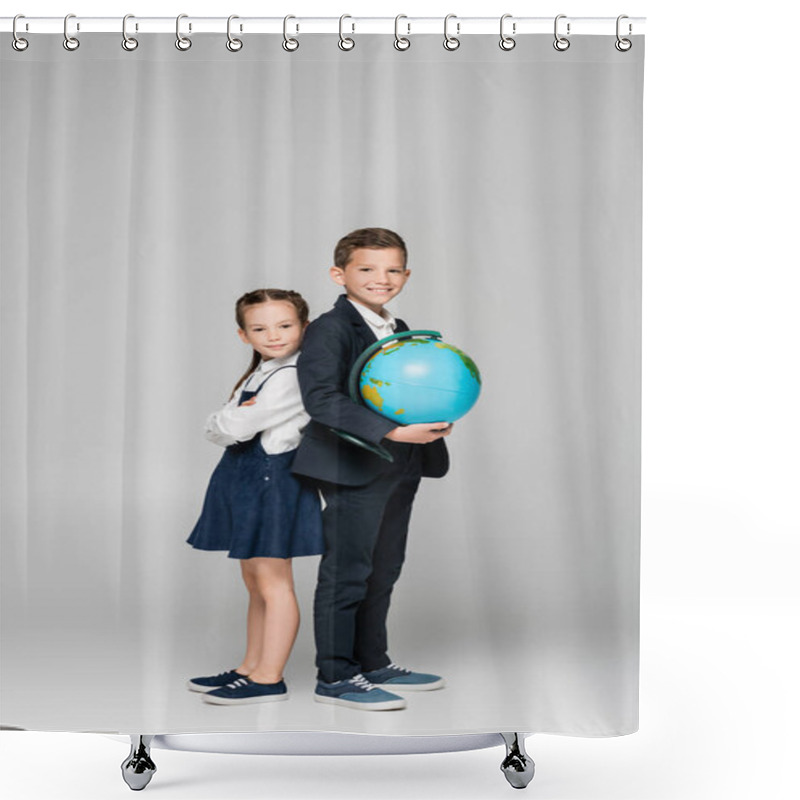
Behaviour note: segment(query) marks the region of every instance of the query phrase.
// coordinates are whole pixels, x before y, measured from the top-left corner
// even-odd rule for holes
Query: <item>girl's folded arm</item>
[[[303,410],[297,387],[297,379],[295,370],[286,369],[275,375],[267,383],[251,405],[238,405],[238,394],[221,409],[210,416],[206,422],[205,432],[208,439],[217,444],[224,446],[249,440],[265,430],[279,426],[293,418]]]

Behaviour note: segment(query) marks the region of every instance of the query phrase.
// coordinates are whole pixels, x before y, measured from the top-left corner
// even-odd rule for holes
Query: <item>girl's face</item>
[[[295,353],[300,347],[305,326],[301,324],[294,306],[288,301],[266,301],[266,302],[246,307],[243,313],[244,319],[244,328],[238,330],[239,338],[259,353],[264,360],[289,356]]]

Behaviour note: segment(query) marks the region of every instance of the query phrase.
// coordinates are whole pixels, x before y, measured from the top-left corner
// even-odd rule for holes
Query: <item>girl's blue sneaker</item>
[[[365,679],[363,675],[359,674],[351,678],[331,683],[318,681],[314,696],[317,702],[339,705],[361,710],[378,711],[400,709],[405,708],[407,704],[403,698],[379,688]]]
[[[226,685],[244,676],[234,670],[231,670],[214,676],[202,677],[198,677],[191,679],[187,682],[187,688],[192,691],[201,692],[208,692]]]
[[[209,703],[224,705],[280,701],[288,699],[288,690],[283,680],[276,683],[266,684],[257,683],[246,677],[240,677],[227,685],[204,694],[202,700]]]
[[[363,673],[365,678],[374,685],[399,691],[424,691],[442,688],[445,683],[444,679],[438,675],[415,672],[390,663],[387,667]]]

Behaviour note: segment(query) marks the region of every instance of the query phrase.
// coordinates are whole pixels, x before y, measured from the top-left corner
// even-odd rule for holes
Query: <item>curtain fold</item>
[[[296,53],[282,51],[280,35],[250,36],[239,54],[226,51],[224,35],[196,34],[189,52],[177,52],[172,34],[144,35],[136,52],[123,51],[117,34],[86,34],[78,52],[65,52],[59,36],[33,35],[24,54],[2,48],[2,724],[34,729],[169,733],[238,730],[325,730],[416,735],[511,730],[608,737],[637,728],[641,333],[641,158],[644,37],[626,54],[614,49],[615,36],[574,36],[569,51],[556,53],[548,36],[519,36],[515,50],[502,52],[495,36],[469,36],[455,53],[445,51],[438,36],[418,36],[406,53],[394,50],[390,36],[360,35],[352,52],[340,52],[334,35],[305,35]],[[368,225],[395,229],[407,241],[412,278],[390,310],[414,328],[438,330],[473,357],[483,374],[482,397],[448,440],[453,468],[444,479],[424,481],[414,509],[406,563],[394,594],[389,622],[393,657],[400,663],[447,675],[448,688],[419,698],[401,713],[368,715],[315,705],[311,608],[317,558],[294,560],[302,627],[287,670],[293,698],[270,707],[208,708],[184,690],[186,677],[230,666],[243,652],[246,597],[235,561],[185,545],[220,450],[202,438],[203,419],[224,403],[248,361],[232,319],[235,298],[257,287],[292,288],[308,299],[313,317],[331,308],[339,290],[326,276],[338,238]],[[55,671],[70,683],[69,696],[46,678]]]

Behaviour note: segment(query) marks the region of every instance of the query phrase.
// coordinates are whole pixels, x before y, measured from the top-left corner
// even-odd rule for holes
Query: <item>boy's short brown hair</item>
[[[372,249],[397,248],[402,251],[404,259],[404,266],[407,261],[407,249],[404,241],[396,232],[383,228],[365,228],[353,231],[338,241],[334,253],[334,263],[336,267],[345,268],[352,254],[356,249],[365,248]]]

